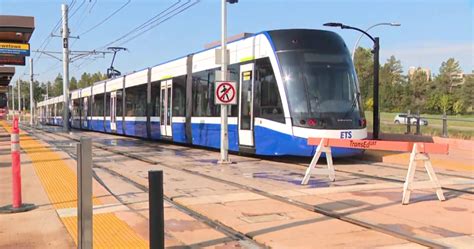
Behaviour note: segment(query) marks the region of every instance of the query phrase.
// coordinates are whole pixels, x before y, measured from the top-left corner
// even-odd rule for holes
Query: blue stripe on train
[[[287,155],[306,156],[310,156],[314,155],[317,146],[308,146],[306,138],[297,137],[282,133],[266,128],[259,126],[255,126],[255,141],[256,153],[260,155]],[[357,149],[343,148],[332,148],[331,150],[334,157],[345,157],[357,155],[362,153],[362,151]],[[325,157],[324,152],[322,157]]]
[[[126,135],[134,136],[137,137],[147,138],[146,123],[146,121],[125,121],[125,129]]]
[[[315,152],[316,146],[308,146],[305,138],[296,137],[273,130],[259,126],[255,126],[255,142],[256,154],[261,155],[283,155],[312,156]],[[192,123],[192,144],[197,145],[214,148],[220,148],[220,124],[214,124]],[[126,135],[147,138],[146,121],[125,121]],[[173,142],[186,143],[185,123],[172,123]],[[234,151],[238,151],[238,134],[237,125],[229,125],[229,150]],[[346,157],[361,154],[361,150],[345,148],[332,148],[333,157]],[[157,140],[161,139],[160,126],[160,122],[151,122],[151,138]],[[91,125],[92,129],[98,131],[103,131],[103,120],[92,120]],[[122,121],[117,121],[117,133],[122,134]],[[110,122],[106,121],[107,132],[110,132]]]
[[[203,146],[215,148],[220,148],[220,124],[212,124],[196,123],[192,123],[192,144]],[[234,151],[238,151],[238,138],[237,125],[228,125],[229,146],[229,150]]]

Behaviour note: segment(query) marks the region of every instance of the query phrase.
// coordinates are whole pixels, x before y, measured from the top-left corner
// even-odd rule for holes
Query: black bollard
[[[407,129],[405,134],[411,134],[411,114],[410,110],[408,110],[406,120]]]
[[[163,171],[148,171],[149,191],[149,235],[150,249],[164,249],[164,219],[163,196]]]
[[[447,122],[447,117],[446,112],[444,112],[442,118],[442,137],[448,138],[446,137],[448,137]]]
[[[420,120],[420,113],[418,109],[416,119],[417,119],[416,122],[416,131],[415,135],[421,135]]]

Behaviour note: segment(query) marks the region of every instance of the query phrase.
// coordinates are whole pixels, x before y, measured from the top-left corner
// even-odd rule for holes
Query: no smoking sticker
[[[230,105],[234,105],[237,103],[236,98],[237,93],[236,92],[236,83],[234,82],[216,82],[215,93],[215,103],[217,104]]]

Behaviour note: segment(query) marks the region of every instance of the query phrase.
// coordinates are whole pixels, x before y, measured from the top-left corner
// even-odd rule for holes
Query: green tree
[[[387,61],[380,69],[380,105],[382,111],[399,111],[402,100],[402,96],[403,87],[406,83],[406,77],[402,75],[403,71],[401,62],[392,55]]]
[[[354,59],[354,63],[358,78],[361,94],[363,101],[367,100],[372,97],[373,73],[373,59],[372,54],[370,49],[366,49],[361,47],[358,47],[355,52]]]
[[[51,88],[50,89],[49,93],[49,97],[53,97],[62,95],[63,93],[63,80],[61,74],[58,74],[54,81],[54,82]]]
[[[439,106],[443,112],[443,113],[447,113],[448,110],[451,105],[451,100],[449,96],[450,95],[445,94],[441,96],[439,100]]]
[[[474,102],[474,76],[469,76],[465,78],[465,83],[461,86],[459,96],[462,101],[463,101],[465,108],[466,111],[473,112]]]
[[[446,61],[444,63],[443,61],[439,70],[439,73],[435,80],[437,89],[444,94],[447,94],[452,93],[453,87],[461,83],[461,79],[457,77],[456,76],[463,71],[460,68],[459,63],[454,58],[450,58]]]
[[[78,83],[78,88],[84,88],[90,86],[91,81],[90,76],[91,75],[85,72],[81,75],[81,77]]]
[[[422,111],[426,109],[425,105],[426,101],[426,97],[427,89],[429,89],[429,82],[426,73],[421,70],[416,70],[412,76],[410,78],[409,82],[411,86],[411,91],[412,101],[410,105],[410,109],[414,110],[418,110]]]
[[[78,89],[78,83],[76,78],[74,77],[73,76],[70,80],[69,85],[69,90],[73,90]]]
[[[464,112],[465,108],[463,100],[460,99],[456,101],[453,104],[453,112],[458,115]]]

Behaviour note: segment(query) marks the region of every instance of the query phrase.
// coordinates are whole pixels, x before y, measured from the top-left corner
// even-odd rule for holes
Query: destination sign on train
[[[7,55],[13,55],[30,56],[30,45],[27,43],[14,43],[0,42],[0,54]]]

